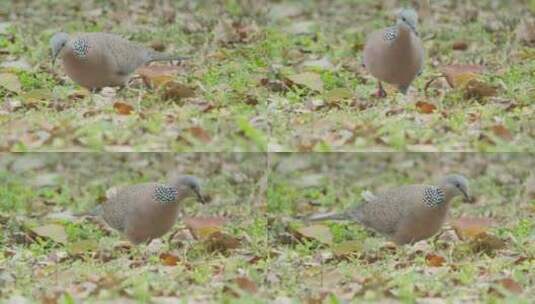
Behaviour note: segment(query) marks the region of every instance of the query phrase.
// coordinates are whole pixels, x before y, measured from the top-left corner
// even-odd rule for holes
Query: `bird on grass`
[[[98,32],[92,33],[80,33],[72,35],[62,32],[58,32],[51,37],[50,44],[54,64],[57,58],[61,59],[67,75],[76,83],[92,91],[105,87],[126,86],[131,76],[137,68],[150,62],[161,61],[183,60],[187,58],[159,52],[136,43],[131,42],[115,34]]]
[[[356,207],[340,213],[314,215],[308,218],[309,221],[342,220],[355,222],[384,235],[399,245],[413,243],[433,236],[440,230],[445,220],[453,198],[460,195],[470,200],[469,191],[469,182],[463,175],[447,175],[437,185],[421,184],[406,185],[371,195],[367,195],[367,200]]]

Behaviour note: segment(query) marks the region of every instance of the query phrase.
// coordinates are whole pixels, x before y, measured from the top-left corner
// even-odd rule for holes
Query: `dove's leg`
[[[385,98],[387,96],[386,92],[383,87],[381,82],[379,80],[378,85],[378,91],[376,93],[376,97],[381,98]]]

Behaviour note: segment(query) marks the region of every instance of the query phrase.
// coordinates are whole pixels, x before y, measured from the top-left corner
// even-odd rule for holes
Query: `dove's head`
[[[177,175],[170,178],[170,184],[178,190],[182,190],[183,191],[190,196],[196,197],[198,201],[204,204],[206,201],[201,193],[201,189],[200,182],[197,177],[189,175]]]
[[[417,33],[418,20],[418,16],[415,10],[410,8],[406,8],[404,9],[403,9],[398,13],[397,22],[398,25],[405,25],[409,27],[414,33]]]
[[[50,46],[52,51],[52,55],[53,63],[54,64],[56,59],[60,53],[61,51],[66,45],[69,39],[69,35],[66,33],[62,32],[58,32],[53,35],[50,40]]]
[[[463,195],[465,199],[470,200],[469,189],[469,183],[466,177],[459,175],[448,175],[442,179],[441,183],[442,187],[451,193],[451,197],[457,196],[459,195]]]

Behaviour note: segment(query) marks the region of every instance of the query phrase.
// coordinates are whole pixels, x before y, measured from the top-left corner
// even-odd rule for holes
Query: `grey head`
[[[465,176],[455,174],[453,175],[449,175],[445,177],[441,180],[441,186],[445,188],[447,191],[451,191],[452,196],[462,195],[468,200],[470,200],[469,189],[469,182]]]
[[[198,201],[204,204],[207,203],[201,193],[201,188],[199,179],[197,177],[190,175],[177,175],[171,177],[169,181],[170,185],[178,189],[185,191],[191,195],[196,197]]]
[[[415,34],[417,34],[418,18],[418,16],[415,10],[410,8],[406,8],[401,10],[398,14],[397,21],[397,25],[405,25],[409,27]]]
[[[63,48],[65,47],[69,40],[69,36],[67,33],[63,32],[58,32],[53,35],[50,39],[50,45],[52,52],[53,64],[54,64],[57,57]]]

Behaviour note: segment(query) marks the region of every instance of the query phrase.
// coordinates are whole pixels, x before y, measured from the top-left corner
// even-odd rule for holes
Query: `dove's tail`
[[[326,213],[313,215],[309,217],[308,218],[307,220],[313,222],[331,220],[338,220],[336,221],[345,220],[350,220],[350,218],[347,214],[331,212],[332,213]]]
[[[149,56],[150,60],[149,59],[148,63],[158,61],[182,61],[190,59],[190,57],[184,57],[176,55],[163,53],[161,52],[151,52]]]
[[[81,213],[75,214],[75,216],[82,217],[86,216],[93,217],[100,216],[102,213],[103,212],[102,207],[101,205],[98,205],[90,211],[83,212]]]

